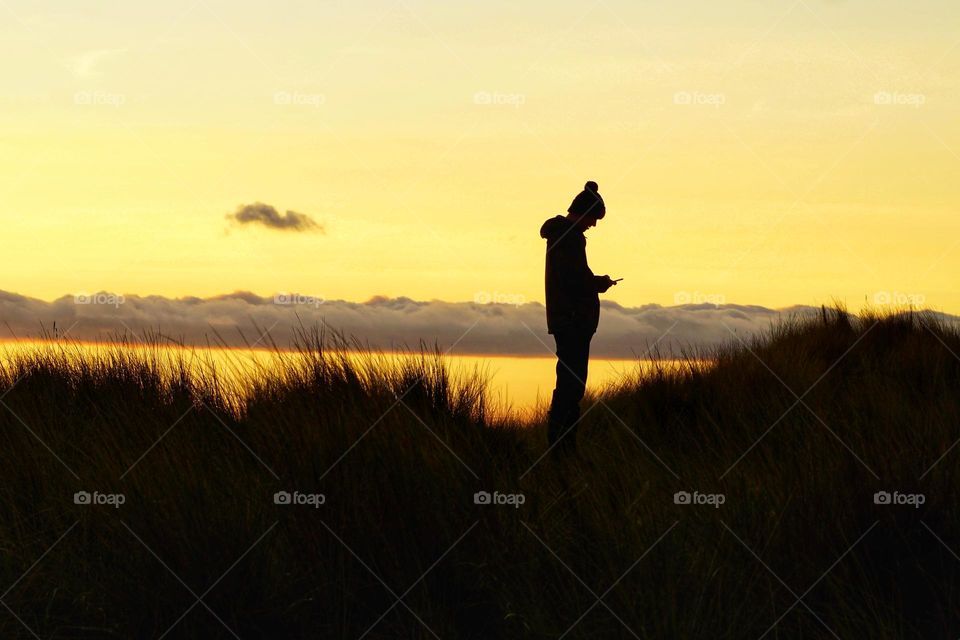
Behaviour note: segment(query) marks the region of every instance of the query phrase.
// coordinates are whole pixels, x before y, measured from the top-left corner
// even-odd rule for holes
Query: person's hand
[[[607,275],[603,275],[597,277],[598,292],[602,293],[607,291],[610,287],[618,284]]]

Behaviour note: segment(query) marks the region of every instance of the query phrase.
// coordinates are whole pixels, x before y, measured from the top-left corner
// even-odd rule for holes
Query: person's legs
[[[576,449],[576,424],[580,415],[580,402],[584,395],[588,369],[589,347],[592,334],[580,332],[559,332],[554,335],[557,346],[558,361],[556,366],[557,382],[553,393],[548,424],[548,438],[550,446],[556,445],[560,448],[571,451]]]

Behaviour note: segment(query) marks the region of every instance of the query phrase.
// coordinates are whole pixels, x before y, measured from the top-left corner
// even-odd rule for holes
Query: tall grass
[[[542,420],[524,421],[490,407],[483,372],[454,376],[438,350],[426,348],[397,361],[372,351],[359,358],[344,355],[354,344],[335,334],[303,329],[293,353],[278,352],[272,365],[239,367],[244,384],[232,384],[229,373],[151,341],[81,352],[69,343],[7,354],[0,368],[0,445],[6,456],[0,474],[0,637],[81,638],[735,638],[954,638],[960,630],[960,540],[953,479],[960,450],[960,332],[926,314],[851,315],[834,308],[818,318],[781,323],[765,335],[690,356],[683,367],[663,365],[624,379],[585,402],[578,460],[547,454]],[[874,504],[877,491],[924,495],[923,506]],[[124,495],[122,506],[74,504],[77,491]],[[523,494],[522,505],[474,504],[477,491]],[[676,492],[724,495],[722,506],[675,504]],[[324,504],[274,504],[277,491],[324,495]]]

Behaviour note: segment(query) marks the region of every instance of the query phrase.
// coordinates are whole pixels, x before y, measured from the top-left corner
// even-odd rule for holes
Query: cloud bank
[[[39,338],[43,329],[68,332],[67,337],[87,341],[114,340],[121,334],[141,338],[144,332],[155,332],[189,345],[225,344],[239,347],[258,340],[266,328],[270,336],[259,341],[261,347],[273,341],[281,347],[289,347],[298,326],[327,325],[378,349],[418,348],[421,340],[457,354],[494,354],[550,357],[555,344],[545,329],[545,311],[542,304],[482,304],[471,302],[417,301],[404,297],[395,298],[377,297],[362,303],[339,300],[330,301],[298,294],[278,294],[267,298],[243,291],[209,298],[120,295],[103,292],[85,296],[65,296],[50,302],[0,290],[0,338]],[[817,312],[817,308],[804,306],[776,309],[747,305],[688,304],[668,307],[652,304],[629,308],[604,300],[599,330],[593,340],[591,352],[594,357],[619,358],[643,357],[654,344],[664,354],[709,347],[762,332],[778,321]]]
[[[260,202],[256,202],[252,204],[240,205],[234,213],[226,215],[227,219],[240,225],[260,225],[271,229],[295,231],[314,231],[325,232],[325,228],[307,215],[290,210],[286,211],[285,215],[281,215],[274,206]]]

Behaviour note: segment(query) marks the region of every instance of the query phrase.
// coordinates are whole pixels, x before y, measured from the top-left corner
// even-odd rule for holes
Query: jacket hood
[[[564,216],[558,215],[545,221],[541,227],[540,232],[540,236],[545,239],[551,239],[565,234],[569,232],[574,223]]]

